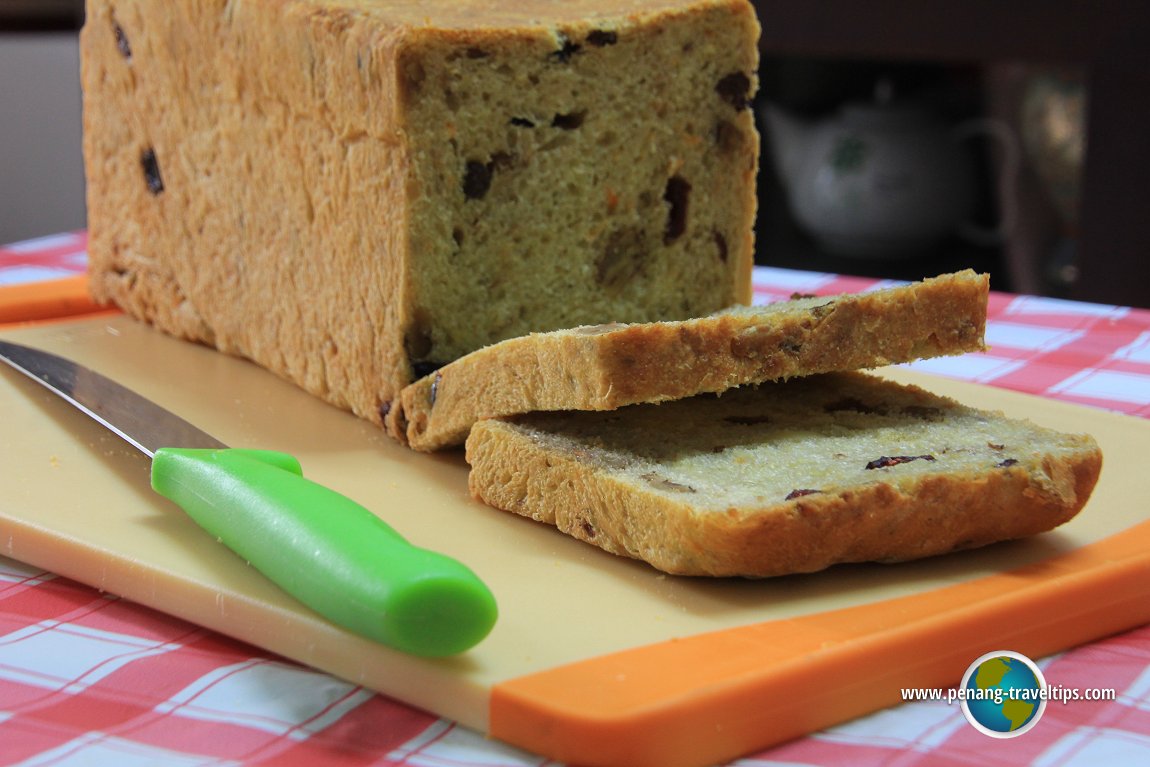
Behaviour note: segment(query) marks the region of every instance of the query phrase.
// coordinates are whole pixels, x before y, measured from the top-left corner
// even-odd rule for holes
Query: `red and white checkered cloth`
[[[0,764],[69,766],[376,765],[387,767],[526,767],[555,763],[487,739],[465,728],[189,624],[13,561],[0,558]],[[1050,767],[1150,764],[1150,627],[1145,627],[1040,661],[1047,684],[1079,689],[1113,688],[1117,701],[1050,703],[1038,727],[1013,740],[992,740],[968,725],[959,707],[938,701],[904,704],[734,762],[742,767],[777,765],[1044,765]],[[1150,311],[994,293],[989,308],[988,352],[914,364],[921,370],[1150,418]],[[0,247],[0,286],[78,273],[85,265],[83,232]],[[835,275],[760,268],[755,273],[755,300],[761,302],[789,297],[793,292],[827,294],[873,289],[887,283]]]
[[[84,230],[53,235],[6,245],[0,244],[0,287],[59,279],[84,273],[87,263],[87,238]]]
[[[916,370],[1150,418],[1150,310],[992,292],[989,302],[986,337],[988,352],[921,361],[909,365]],[[854,277],[758,267],[754,276],[754,302],[763,303],[789,298],[793,293],[831,294],[869,290],[899,283]]]

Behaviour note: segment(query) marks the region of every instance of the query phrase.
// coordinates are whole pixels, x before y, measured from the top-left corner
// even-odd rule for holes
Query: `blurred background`
[[[756,261],[761,264],[869,276],[915,279],[968,266],[990,272],[995,289],[1150,307],[1150,141],[1150,4],[1137,0],[817,0],[752,0],[763,26],[761,88],[754,106],[763,140]],[[83,19],[83,0],[0,0],[0,243],[85,227],[76,36]]]
[[[963,266],[989,270],[998,289],[1121,304],[1150,305],[1150,221],[1142,210],[1150,188],[1150,152],[1144,139],[1150,120],[1150,4],[1133,1],[935,0],[929,4],[904,0],[821,0],[817,3],[753,0],[763,26],[761,86],[758,107],[764,148],[760,182],[759,260],[786,266],[910,279]],[[834,241],[835,230],[875,242],[865,253],[848,253]],[[934,221],[930,235],[913,227],[915,221]]]
[[[83,0],[0,0],[0,244],[85,227],[84,188],[81,147],[81,116],[77,35],[83,20]]]

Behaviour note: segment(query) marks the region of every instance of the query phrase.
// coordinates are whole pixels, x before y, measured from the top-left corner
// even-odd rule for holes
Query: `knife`
[[[151,488],[180,506],[193,520],[289,594],[336,625],[409,654],[431,657],[452,655],[469,649],[488,635],[498,616],[492,592],[468,567],[448,556],[412,545],[371,511],[337,492],[304,478],[299,462],[292,456],[278,451],[231,448],[176,415],[91,369],[44,351],[0,340],[0,359],[95,419],[151,458]]]

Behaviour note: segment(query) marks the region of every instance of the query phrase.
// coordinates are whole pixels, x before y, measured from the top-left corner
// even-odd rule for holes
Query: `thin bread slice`
[[[970,270],[861,294],[800,297],[763,306],[734,308],[693,320],[632,324],[605,324],[522,336],[480,349],[409,385],[392,403],[385,421],[390,435],[418,450],[429,451],[462,443],[476,420],[537,411],[610,410],[630,404],[671,400],[746,384],[841,370],[852,370],[983,349],[989,277]]]
[[[1072,518],[1084,506],[1100,474],[1102,454],[1091,436],[1064,434],[995,413],[974,409],[914,387],[858,372],[817,375],[655,405],[641,404],[610,412],[542,413],[477,422],[467,441],[471,495],[493,506],[557,526],[563,532],[617,554],[642,559],[668,574],[761,577],[817,571],[837,563],[909,560],[1049,531]]]

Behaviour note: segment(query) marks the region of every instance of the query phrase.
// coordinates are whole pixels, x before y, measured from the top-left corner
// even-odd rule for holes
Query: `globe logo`
[[[1045,679],[1039,668],[1028,658],[1013,651],[994,651],[986,654],[975,660],[965,672],[960,689],[962,710],[969,723],[984,734],[997,738],[1013,738],[1025,733],[1035,726],[1044,712],[1047,700]]]

